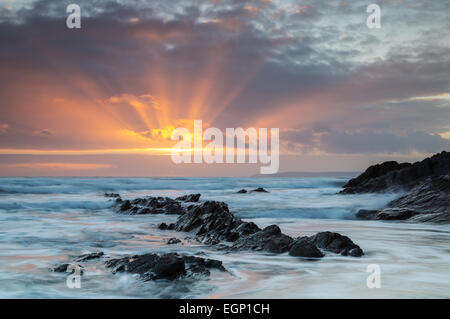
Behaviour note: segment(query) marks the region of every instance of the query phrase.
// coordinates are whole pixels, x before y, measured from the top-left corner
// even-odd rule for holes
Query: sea
[[[401,194],[397,193],[346,195],[336,194],[351,176],[326,177],[212,178],[97,178],[64,177],[58,178],[14,177],[0,178],[0,298],[450,298],[450,226],[401,222],[372,221],[356,220],[355,213],[360,209],[379,209]],[[201,200],[225,201],[236,216],[246,221],[252,221],[261,227],[277,224],[283,232],[293,237],[309,236],[321,231],[333,231],[349,237],[364,250],[365,254],[362,258],[342,256],[330,253],[320,260],[308,260],[283,254],[279,255],[257,252],[228,252],[188,239],[190,234],[157,229],[157,224],[174,222],[178,216],[164,215],[127,215],[114,212],[112,199],[104,196],[106,192],[118,193],[125,199],[147,196],[162,196],[175,197],[192,193],[201,193]],[[172,281],[143,281],[136,275],[121,273],[113,274],[104,267],[105,258],[86,263],[79,289],[67,284],[69,274],[49,271],[58,264],[70,262],[76,255],[101,251],[110,258],[154,252],[176,252],[221,260],[228,272],[212,270],[210,278],[191,278]],[[242,187],[249,190],[264,187],[269,193],[250,192],[246,194],[236,194]],[[379,269],[379,284],[375,287],[367,282],[373,279],[373,269]],[[167,245],[167,240],[173,237],[181,239],[183,244]]]

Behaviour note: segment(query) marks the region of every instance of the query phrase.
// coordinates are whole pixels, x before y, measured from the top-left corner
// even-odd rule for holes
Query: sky
[[[280,172],[361,171],[369,165],[387,160],[416,161],[443,150],[450,150],[450,2],[442,0],[327,1],[279,0],[145,0],[0,0],[0,176],[248,176],[259,173],[260,164],[174,164],[168,151],[176,143],[170,140],[171,132],[178,127],[191,128],[194,120],[202,120],[205,127],[230,128],[280,128]],[[76,3],[81,7],[81,29],[67,29],[67,4]],[[366,6],[375,2],[381,7],[381,29],[368,29]]]

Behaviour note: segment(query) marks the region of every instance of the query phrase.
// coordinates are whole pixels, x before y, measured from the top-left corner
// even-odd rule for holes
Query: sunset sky
[[[147,1],[103,0],[0,0],[0,175],[105,176],[246,176],[258,173],[260,164],[173,164],[167,150],[175,144],[169,137],[175,127],[192,127],[193,120],[202,120],[205,126],[221,128],[280,128],[280,171],[359,171],[374,163],[386,160],[414,161],[443,150],[450,150],[450,2],[443,0],[414,1],[404,0],[365,1],[285,0],[151,0]],[[68,29],[66,8],[71,2],[81,6],[81,29]],[[381,6],[381,29],[368,29],[366,8],[372,2]]]

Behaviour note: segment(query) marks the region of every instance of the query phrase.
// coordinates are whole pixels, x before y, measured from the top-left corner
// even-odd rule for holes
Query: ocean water
[[[382,207],[399,194],[336,195],[349,176],[338,178],[80,178],[0,178],[0,298],[432,298],[450,298],[450,227],[445,225],[432,225],[397,222],[366,221],[355,220],[355,214],[359,208],[377,209]],[[130,216],[116,213],[111,210],[112,201],[103,195],[106,191],[120,193],[125,199],[148,195],[174,197],[190,193],[202,193],[201,200],[214,200],[225,201],[236,215],[245,220],[253,221],[261,227],[276,223],[286,234],[293,236],[312,235],[319,231],[335,231],[348,236],[365,251],[365,256],[357,258],[329,254],[321,260],[313,261],[287,256],[253,252],[226,253],[185,239],[189,235],[172,231],[163,231],[156,229],[159,222],[172,222],[178,217],[163,215]],[[136,276],[125,274],[112,274],[104,268],[102,259],[87,263],[80,289],[71,289],[66,286],[67,273],[53,273],[48,269],[81,254],[102,251],[111,257],[150,252],[176,252],[190,254],[202,253],[210,258],[222,260],[229,272],[212,271],[208,280],[188,280],[143,282]],[[369,264],[378,264],[381,271],[381,287],[369,289],[366,285]],[[241,188],[250,188],[265,187],[270,193],[235,194]],[[181,238],[183,245],[165,245],[170,237]]]

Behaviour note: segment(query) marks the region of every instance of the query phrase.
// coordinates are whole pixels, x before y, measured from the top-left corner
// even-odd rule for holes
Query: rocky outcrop
[[[357,177],[350,180],[347,184],[343,186],[344,190],[339,193],[344,194],[348,194],[386,191],[402,189],[409,190],[428,178],[442,176],[450,173],[450,152],[442,152],[424,160],[413,164],[405,163],[400,164],[396,162],[387,162],[369,167],[364,173]]]
[[[198,202],[200,197],[201,197],[201,194],[189,194],[191,195],[186,195],[178,197],[175,199],[177,200],[185,202]]]
[[[137,274],[145,281],[161,279],[172,280],[188,277],[199,276],[210,276],[210,269],[214,268],[223,271],[225,271],[221,261],[192,256],[180,255],[176,253],[161,254],[149,253],[151,254],[137,255],[108,260],[104,265],[114,273],[123,272]]]
[[[312,241],[307,237],[298,237],[293,243],[290,248],[289,253],[290,256],[300,257],[315,258],[320,258],[325,256]]]
[[[238,239],[242,236],[248,235],[260,230],[254,223],[243,222],[243,221],[237,218],[230,212],[226,203],[213,201],[207,201],[202,204],[191,206],[186,213],[180,216],[175,224],[175,230],[189,232],[194,234],[204,240],[214,241],[213,242],[224,240],[229,241],[234,241]]]
[[[246,236],[242,236],[231,246],[231,250],[246,250],[263,251],[273,253],[283,253],[289,250],[293,242],[292,238],[282,233],[279,227],[275,225],[271,225],[250,235]]]
[[[160,212],[171,213],[170,208],[176,204],[180,205],[176,210],[181,212],[176,222],[171,224],[162,223],[157,226],[159,230],[175,230],[193,234],[196,240],[208,245],[222,244],[221,249],[227,249],[233,251],[239,251],[248,250],[275,253],[289,252],[293,256],[318,258],[324,255],[310,238],[308,242],[299,239],[295,240],[289,236],[282,233],[278,226],[272,225],[261,230],[254,222],[246,222],[236,217],[230,212],[227,204],[223,202],[208,201],[188,206],[181,206],[180,201],[194,201],[199,199],[199,194],[181,196],[175,200],[164,197],[153,197],[122,201],[119,197],[117,201],[118,209],[133,214],[144,214],[147,210]],[[178,239],[172,238],[166,244],[173,244],[180,243]],[[322,249],[334,252],[341,253],[341,251],[330,250],[324,245]],[[261,192],[267,192],[261,188],[254,191]],[[356,256],[356,253],[348,255]]]
[[[183,231],[192,233],[202,240],[205,244],[217,244],[223,241],[231,242],[231,245],[225,245],[220,248],[233,251],[257,251],[275,253],[277,254],[287,252],[292,256],[318,258],[325,256],[319,249],[319,248],[325,251],[358,257],[363,255],[362,250],[347,237],[336,233],[327,232],[318,234],[314,236],[295,240],[289,236],[282,233],[279,227],[275,225],[269,226],[261,230],[257,225],[251,222],[245,222],[235,217],[229,210],[227,204],[221,202],[209,201],[189,208],[188,212],[179,217],[175,225],[175,229],[179,231]]]
[[[333,232],[320,232],[315,235],[309,238],[311,242],[315,244],[319,248],[335,253],[340,254],[344,256],[348,256],[359,257],[363,255],[363,251],[358,245],[354,244],[352,240],[346,236]]]
[[[236,193],[240,194],[244,194],[248,192],[247,191],[246,189],[242,189],[236,192]]]
[[[165,214],[180,215],[185,212],[185,207],[181,205],[180,201],[176,200],[166,197],[150,197],[146,198],[139,198],[132,200],[123,200],[119,197],[116,201],[116,208],[119,212],[123,213],[127,213],[133,215],[158,214]]]
[[[257,188],[253,190],[252,191],[252,192],[256,192],[269,193],[268,191],[263,188],[259,187],[260,188]]]
[[[427,222],[443,224],[444,223],[450,223],[450,174],[428,178],[399,198],[389,203],[386,208],[378,211],[374,210],[360,210],[355,216],[360,219],[381,220],[407,220],[413,222]]]

